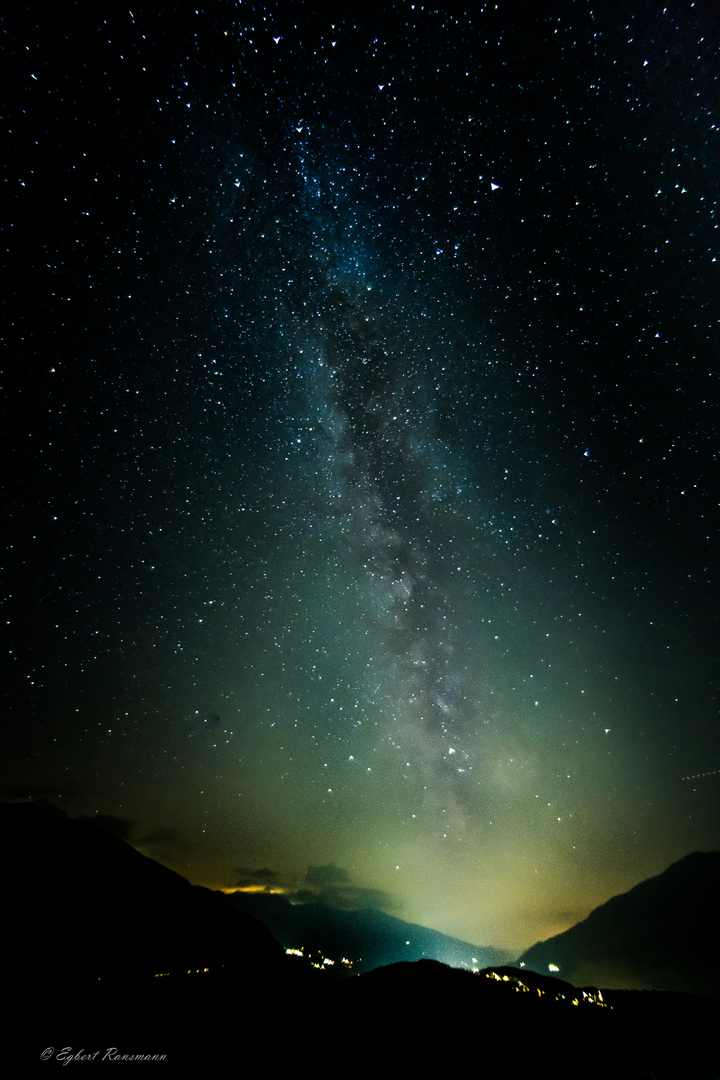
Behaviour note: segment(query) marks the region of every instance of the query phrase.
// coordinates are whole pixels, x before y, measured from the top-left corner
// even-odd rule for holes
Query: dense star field
[[[99,816],[142,850],[203,885],[279,888],[347,905],[369,903],[417,923],[518,953],[690,851],[720,846],[717,582],[718,506],[717,430],[720,324],[720,21],[709,3],[492,2],[469,13],[396,0],[375,16],[370,5],[303,3],[64,3],[21,4],[2,16],[5,238],[4,302],[7,673],[0,773],[4,799],[43,798],[75,815]]]

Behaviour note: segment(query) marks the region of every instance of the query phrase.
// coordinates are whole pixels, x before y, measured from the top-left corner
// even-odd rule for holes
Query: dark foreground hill
[[[124,1057],[139,1060],[126,1066],[173,1075],[258,1071],[274,1076],[301,1069],[386,1075],[471,1070],[472,1075],[580,1077],[637,1080],[708,1080],[716,1076],[720,1009],[714,1003],[679,994],[613,993],[603,1001],[595,991],[578,991],[566,982],[505,967],[474,974],[431,961],[395,964],[340,982],[288,959],[263,926],[232,909],[222,896],[191,885],[106,833],[38,806],[0,806],[0,830],[4,856],[2,968],[5,993],[3,1069],[11,1077],[72,1066],[86,1075]]]
[[[64,991],[70,986],[106,980],[225,965],[229,969],[277,969],[284,961],[283,951],[264,926],[249,917],[229,910],[221,895],[195,885],[136,851],[124,841],[86,821],[74,821],[43,804],[0,804],[0,826],[5,884],[3,891],[3,984],[21,983]]]
[[[453,967],[477,968],[506,963],[513,957],[501,950],[472,945],[461,940],[421,926],[409,923],[376,910],[343,910],[321,903],[292,904],[281,895],[236,892],[227,896],[227,900],[233,907],[262,921],[285,948],[305,947],[305,954],[320,954],[335,961],[335,967],[344,956],[352,961],[351,973],[356,974],[394,963],[434,958]]]
[[[359,1024],[397,1038],[399,1045],[414,1046],[414,1061],[421,1065],[423,1052],[444,1050],[447,1069],[472,1068],[479,1076],[535,1077],[670,1080],[710,1080],[720,1078],[720,1054],[717,1037],[720,1009],[715,1003],[688,995],[639,991],[599,991],[593,988],[578,989],[562,980],[510,967],[487,969],[476,974],[427,961],[410,964],[398,964],[376,970],[344,984],[345,1000]]]
[[[720,852],[696,852],[675,863],[660,875],[642,882],[626,893],[614,897],[596,909],[583,921],[562,934],[535,945],[524,953],[517,962],[537,972],[548,972],[552,964],[563,977],[577,984],[590,983],[607,987],[680,991],[720,999],[720,930],[717,925],[720,908]]]

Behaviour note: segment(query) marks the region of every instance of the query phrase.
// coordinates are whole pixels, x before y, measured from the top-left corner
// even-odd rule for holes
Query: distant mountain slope
[[[720,852],[696,852],[675,863],[660,875],[642,882],[626,893],[614,897],[593,911],[585,920],[561,934],[531,947],[516,962],[536,972],[547,973],[554,964],[562,978],[577,985],[682,991],[720,999]]]
[[[342,910],[320,903],[292,904],[280,895],[238,892],[228,895],[227,900],[234,907],[264,922],[277,940],[286,948],[304,946],[306,951],[318,952],[336,961],[346,957],[353,961],[353,972],[368,971],[381,966],[404,961],[435,959],[454,967],[477,968],[506,963],[511,955],[501,950],[473,945],[442,933],[398,919],[376,910]]]

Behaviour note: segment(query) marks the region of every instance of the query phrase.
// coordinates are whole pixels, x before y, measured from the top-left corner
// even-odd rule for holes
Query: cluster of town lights
[[[320,960],[316,961],[308,957],[310,963],[313,968],[320,970],[326,970],[330,967],[335,966],[336,961],[329,958],[323,957],[321,953],[318,953]],[[304,947],[298,948],[285,948],[286,955],[299,957],[305,959]],[[344,957],[338,963],[349,970],[351,970],[354,962]]]
[[[609,1007],[603,998],[601,991],[580,990],[574,998],[568,998],[564,993],[556,993],[552,995],[556,1001],[569,1001],[573,1006],[586,1005],[597,1005],[605,1008]],[[538,987],[532,988],[528,986],[520,980],[507,974],[501,975],[494,971],[485,972],[485,977],[497,981],[507,983],[517,992],[524,993],[531,993],[536,992],[539,997],[547,996],[549,992]]]

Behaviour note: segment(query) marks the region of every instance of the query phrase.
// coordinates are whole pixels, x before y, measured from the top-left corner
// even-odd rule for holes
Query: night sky
[[[2,14],[3,301],[6,648],[0,777],[3,799],[43,798],[74,816],[96,816],[144,851],[202,885],[276,888],[348,905],[365,903],[470,941],[520,952],[691,851],[720,847],[718,684],[718,414],[720,366],[720,19],[712,2],[497,2],[458,16],[454,5],[314,3],[27,3]]]

